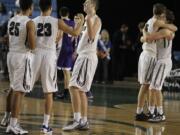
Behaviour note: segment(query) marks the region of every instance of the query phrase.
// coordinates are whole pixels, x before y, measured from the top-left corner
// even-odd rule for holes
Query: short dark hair
[[[44,12],[48,10],[51,6],[52,5],[51,0],[39,0],[39,6],[42,12]]]
[[[165,5],[160,3],[157,3],[153,5],[153,14],[156,15],[160,15],[164,13],[166,13],[166,6]]]
[[[95,10],[98,10],[99,6],[99,0],[91,0],[92,2],[95,6]]]
[[[29,10],[27,9],[31,8],[32,4],[33,4],[33,0],[21,0],[19,2],[20,8],[22,11]]]
[[[168,22],[169,23],[173,23],[175,19],[175,15],[174,15],[173,11],[172,11],[168,9],[166,11],[166,19]]]
[[[143,29],[145,26],[145,22],[140,22],[138,25],[139,30],[140,29]]]
[[[65,16],[69,16],[69,11],[70,13],[69,8],[65,7],[61,7],[59,14],[60,12],[60,16],[65,17]]]

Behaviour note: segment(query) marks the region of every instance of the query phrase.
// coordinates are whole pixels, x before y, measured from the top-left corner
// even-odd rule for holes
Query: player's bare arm
[[[146,35],[146,39],[149,41],[151,41],[160,39],[164,38],[171,39],[175,38],[173,36],[173,32],[168,29],[163,29],[159,31],[151,34]]]
[[[94,24],[93,24],[91,20],[91,16],[89,15],[87,15],[86,20],[87,24],[87,28],[88,34],[90,40],[94,40],[96,34],[98,30],[101,25],[101,20],[98,18],[95,19]]]
[[[168,24],[163,22],[165,21],[158,20],[154,23],[154,27],[162,28],[166,28],[174,32],[175,32],[179,29],[173,24]]]
[[[70,27],[66,24],[65,23],[61,18],[59,21],[59,25],[58,23],[59,29],[60,29],[66,33],[71,34],[73,36],[77,36],[81,33],[83,24],[84,22],[84,18],[83,14],[79,14],[77,15],[80,19],[80,22],[78,23],[76,28],[72,29],[74,28]]]
[[[61,40],[63,35],[63,31],[59,30],[57,36],[56,40],[56,44]]]
[[[27,26],[27,29],[28,41],[30,49],[34,50],[35,48],[35,25],[33,21],[29,21],[27,24],[26,28]]]

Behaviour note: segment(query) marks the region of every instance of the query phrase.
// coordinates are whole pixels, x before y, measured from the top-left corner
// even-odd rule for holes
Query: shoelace
[[[72,121],[71,121],[67,124],[70,125],[76,122],[76,123],[80,123],[75,120]]]

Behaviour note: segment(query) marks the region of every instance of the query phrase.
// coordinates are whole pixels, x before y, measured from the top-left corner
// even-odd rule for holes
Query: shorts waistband
[[[24,51],[16,50],[10,50],[9,53],[23,53],[21,54],[31,53],[31,50]]]
[[[154,52],[150,50],[143,50],[143,52],[151,55],[154,57],[157,57],[157,54]]]

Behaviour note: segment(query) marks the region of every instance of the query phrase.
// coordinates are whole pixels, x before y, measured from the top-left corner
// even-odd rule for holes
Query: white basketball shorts
[[[15,91],[25,92],[26,93],[31,91],[32,89],[32,62],[34,55],[32,53],[28,52],[24,53],[18,52],[9,52],[7,56],[7,62],[9,75],[10,81],[10,87]]]
[[[72,86],[76,87],[80,89],[80,91],[87,92],[89,91],[94,77],[97,66],[98,61],[97,56],[98,55],[81,55],[81,56],[79,55],[75,63],[72,74],[72,77],[71,77],[69,86],[71,87]]]
[[[162,59],[157,61],[156,64],[155,69],[154,67],[152,79],[150,86],[150,89],[161,90],[162,90],[162,87],[165,79],[167,75],[169,75],[170,72],[172,68],[172,62],[171,58],[167,59]]]
[[[156,61],[156,57],[153,54],[146,51],[143,51],[140,56],[138,66],[138,80],[140,83],[141,84],[150,84],[152,79],[152,76]]]
[[[44,94],[45,93],[49,93],[56,92],[58,90],[57,85],[57,58],[56,53],[55,51],[51,51],[47,49],[36,49],[35,54],[35,58],[33,62],[33,74],[34,72],[33,80],[33,84],[40,78],[38,77],[42,78],[40,79],[41,81]]]

